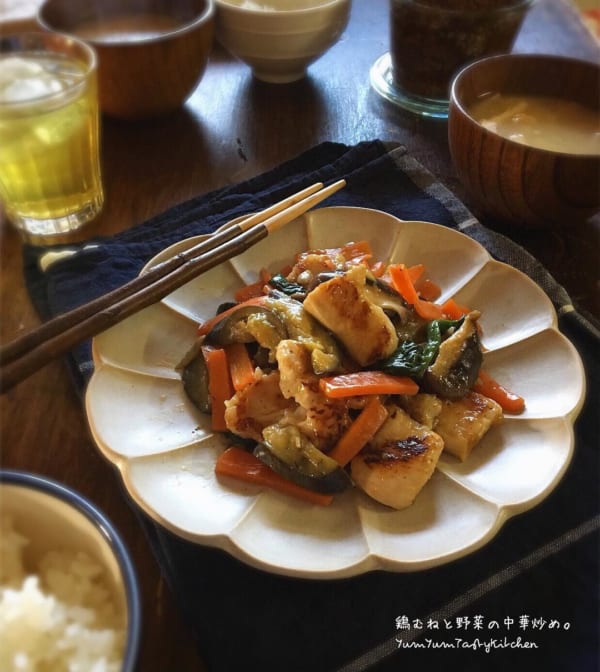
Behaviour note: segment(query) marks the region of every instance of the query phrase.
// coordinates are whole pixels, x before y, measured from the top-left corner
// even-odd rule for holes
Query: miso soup
[[[600,155],[600,116],[597,109],[564,99],[539,96],[513,95],[495,93],[481,98],[470,107],[470,114],[486,128],[510,140],[533,147],[554,151],[575,154]]]

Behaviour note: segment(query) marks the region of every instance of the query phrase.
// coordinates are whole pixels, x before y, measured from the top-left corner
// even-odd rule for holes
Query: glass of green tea
[[[49,33],[23,33],[0,36],[0,202],[8,218],[21,233],[25,240],[36,242],[41,238],[45,243],[76,230],[94,218],[101,210],[104,198],[101,177],[99,147],[99,120],[97,86],[97,61],[95,51],[82,41],[65,35]]]

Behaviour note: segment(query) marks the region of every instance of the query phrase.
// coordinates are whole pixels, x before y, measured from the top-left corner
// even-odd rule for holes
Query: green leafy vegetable
[[[280,291],[288,296],[294,296],[300,294],[304,295],[306,293],[306,289],[301,285],[297,283],[289,281],[282,274],[277,274],[272,276],[268,283],[271,286]]]
[[[412,378],[420,379],[437,356],[442,339],[448,330],[459,328],[464,320],[464,317],[457,320],[434,320],[428,323],[425,342],[419,343],[408,340],[402,342],[394,353],[380,363],[381,369],[388,374],[398,376],[408,376]]]

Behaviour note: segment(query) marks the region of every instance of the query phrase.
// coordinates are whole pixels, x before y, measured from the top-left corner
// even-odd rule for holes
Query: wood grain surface
[[[157,116],[178,109],[194,89],[205,71],[214,35],[214,7],[204,0],[162,0],[151,3],[152,12],[161,17],[170,17],[174,27],[188,26],[156,41],[140,40],[118,42],[95,35],[88,39],[98,54],[99,105],[102,111],[122,119],[134,120]],[[76,3],[66,0],[48,0],[41,5],[39,20],[43,27],[56,32],[70,33],[82,25],[93,26],[97,16],[107,21],[122,14],[124,4],[119,0],[103,0],[99,9],[96,0],[80,0]],[[139,21],[147,24],[149,13],[142,10],[139,14]],[[145,3],[137,3],[143,8]]]
[[[163,119],[135,123],[103,119],[102,132],[103,167],[107,196],[104,213],[77,237],[109,235],[129,228],[189,198],[261,173],[326,139],[352,144],[372,138],[403,142],[410,152],[458,195],[464,196],[450,162],[444,122],[427,122],[391,107],[369,88],[369,70],[373,62],[389,48],[388,0],[354,0],[350,23],[340,42],[309,69],[308,79],[286,86],[262,84],[253,80],[248,69],[216,46],[201,84],[181,111]],[[123,494],[112,467],[104,461],[90,439],[80,400],[72,387],[63,362],[54,362],[0,398],[1,466],[41,472],[76,488],[96,503],[114,521],[132,552],[141,583],[144,608],[144,634],[139,668],[144,672],[205,670],[201,651],[197,651],[163,581],[149,547]],[[597,297],[598,221],[562,234],[543,235],[518,231],[506,232],[536,255],[588,311],[599,314]],[[515,50],[566,54],[594,61],[600,57],[597,44],[568,0],[541,0],[525,22]],[[0,339],[3,343],[39,324],[24,287],[20,239],[6,221],[0,222]]]
[[[501,134],[490,133],[486,124],[475,121],[472,113],[483,95],[492,91],[508,96],[538,97],[553,100],[564,98],[595,112],[595,119],[600,119],[600,68],[595,64],[579,59],[568,59],[555,56],[531,54],[513,54],[482,60],[468,67],[457,77],[452,90],[448,120],[448,141],[455,170],[470,199],[478,202],[487,215],[502,221],[511,222],[514,227],[548,229],[554,227],[568,231],[574,224],[584,222],[600,211],[600,154],[590,155],[591,133],[580,153],[552,152],[545,148],[516,143]],[[535,118],[536,114],[530,105],[526,110]]]

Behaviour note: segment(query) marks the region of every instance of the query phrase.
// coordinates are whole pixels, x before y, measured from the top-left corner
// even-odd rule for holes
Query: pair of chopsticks
[[[340,180],[326,187],[321,183],[314,184],[261,211],[246,218],[237,224],[219,231],[186,251],[179,253],[118,288],[68,312],[62,314],[0,348],[0,393],[6,392],[16,384],[86,339],[96,335],[136,312],[160,300],[189,281],[225,261],[238,255],[345,186],[345,180]]]

